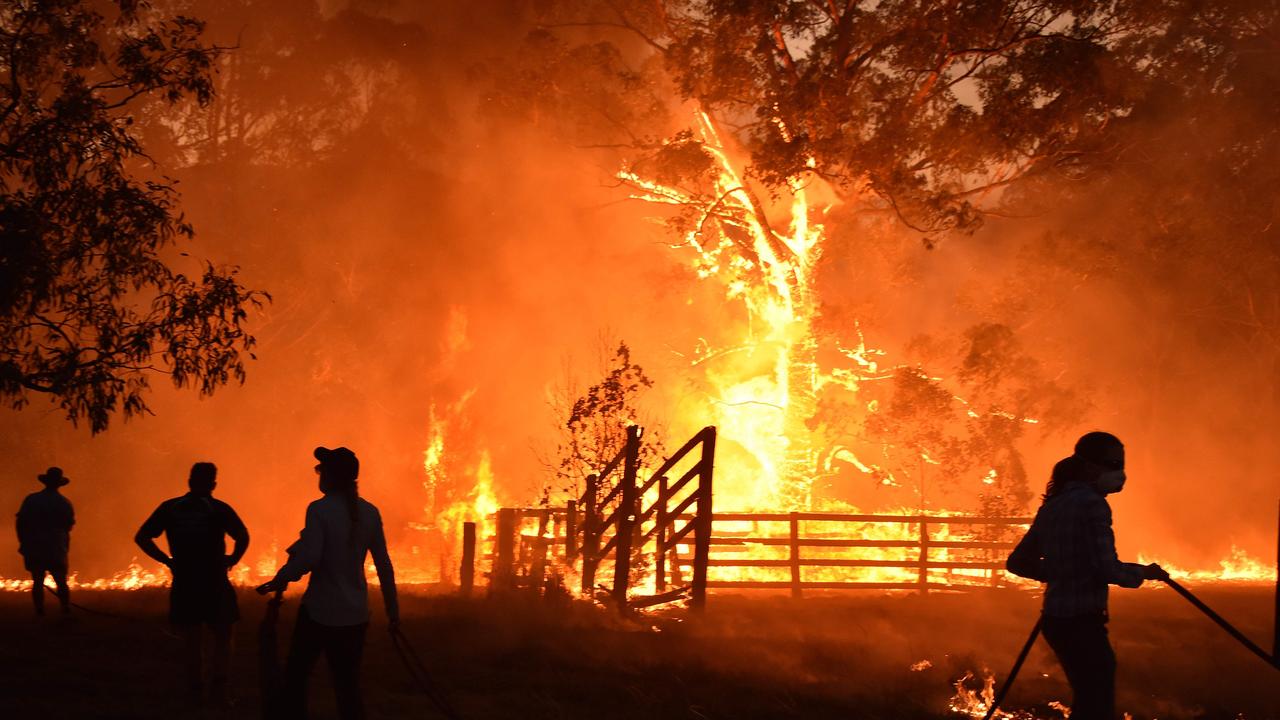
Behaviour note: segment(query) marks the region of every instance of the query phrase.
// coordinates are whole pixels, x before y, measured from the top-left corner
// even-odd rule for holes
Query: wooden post
[[[702,431],[707,434],[703,442],[701,476],[698,487],[696,505],[695,550],[691,596],[691,607],[696,613],[705,610],[707,579],[711,537],[713,522],[712,495],[716,430],[713,426]]]
[[[541,508],[537,511],[538,517],[538,525],[537,534],[533,540],[530,547],[531,560],[528,581],[528,588],[534,596],[540,595],[544,583],[548,552],[547,531],[551,521],[551,508]]]
[[[492,589],[509,590],[514,584],[514,576],[515,544],[517,531],[516,510],[512,508],[503,508],[498,511],[496,549],[496,555],[494,563]]]
[[[465,597],[470,596],[473,591],[476,536],[476,522],[464,522],[462,544],[462,561],[460,571],[461,594]]]
[[[567,502],[565,528],[565,553],[566,563],[570,563],[577,557],[577,502],[571,499]]]
[[[918,585],[922,594],[927,594],[928,588],[929,533],[927,523],[922,517],[919,523],[920,536],[919,541],[918,574]]]
[[[598,563],[599,541],[599,525],[598,510],[596,506],[598,495],[598,477],[593,474],[587,477],[584,504],[582,558],[582,581],[581,590],[583,594],[589,595],[594,592],[595,576]]]
[[[629,584],[631,551],[633,542],[633,530],[636,518],[638,457],[641,429],[634,425],[627,428],[627,437],[624,460],[624,470],[621,481],[620,503],[615,528],[614,572],[613,601],[619,609],[625,608]]]
[[[548,543],[546,537],[540,534],[533,540],[533,557],[529,580],[529,589],[534,597],[541,594],[545,578],[547,559]]]
[[[791,596],[798,599],[802,597],[799,533],[799,513],[794,511],[790,513],[790,545]]]
[[[659,478],[658,483],[659,493],[657,501],[655,543],[656,547],[655,560],[656,590],[660,593],[665,591],[667,586],[666,575],[667,498],[668,478],[664,475]]]

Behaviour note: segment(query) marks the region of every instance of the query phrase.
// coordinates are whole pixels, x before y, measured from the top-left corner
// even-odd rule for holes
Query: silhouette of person
[[[372,554],[391,631],[396,631],[400,619],[394,573],[387,550],[380,513],[374,505],[359,497],[357,480],[359,472],[358,458],[345,446],[334,449],[318,447],[314,453],[322,498],[309,504],[299,539],[288,550],[289,559],[272,580],[256,588],[261,595],[279,591],[309,572],[310,578],[300,605],[284,672],[282,705],[286,718],[306,718],[307,679],[320,654],[324,654],[330,669],[340,717],[346,720],[364,718],[363,705],[359,683],[359,668],[370,615],[364,566],[366,557]]]
[[[28,495],[22,503],[16,517],[16,528],[19,544],[19,553],[24,557],[24,567],[32,574],[32,597],[37,617],[44,615],[45,573],[53,576],[63,615],[70,613],[70,595],[67,580],[70,532],[75,523],[74,509],[70,501],[58,491],[70,482],[60,467],[51,467],[36,478],[45,485],[45,489]]]
[[[1105,496],[1122,490],[1126,482],[1124,446],[1115,435],[1097,430],[1083,435],[1076,444],[1073,455],[1058,462],[1054,467],[1042,503],[1031,526],[1006,561],[1008,570],[1020,576],[1047,583],[1042,608],[1042,632],[1063,668],[1073,692],[1072,720],[1113,720],[1115,716],[1115,681],[1116,659],[1108,637],[1108,585],[1136,588],[1145,580],[1169,577],[1158,564],[1143,565],[1121,562],[1116,553],[1111,510]]]
[[[211,497],[216,484],[217,468],[212,462],[196,462],[190,470],[188,494],[162,502],[136,533],[135,542],[149,556],[172,570],[170,597],[170,622],[184,634],[187,688],[193,703],[203,701],[203,626],[212,630],[213,644],[211,699],[218,705],[229,705],[228,686],[231,628],[239,618],[237,599],[227,571],[239,562],[249,545],[249,533],[231,505]],[[162,552],[153,540],[164,533],[170,554]],[[234,540],[232,554],[226,555],[225,535]]]

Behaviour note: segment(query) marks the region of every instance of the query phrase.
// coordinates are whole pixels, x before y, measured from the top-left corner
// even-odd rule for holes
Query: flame
[[[107,578],[99,578],[91,580],[82,580],[77,573],[71,573],[67,579],[68,587],[72,589],[114,590],[132,591],[147,587],[163,587],[169,584],[171,576],[166,569],[149,570],[140,565],[135,556],[126,568]],[[29,592],[34,584],[31,579],[14,579],[0,578],[0,589],[7,591],[16,591]],[[46,584],[51,584],[51,580],[46,580]]]
[[[428,438],[423,460],[425,478],[423,485],[428,497],[428,505],[424,510],[430,521],[411,525],[416,529],[427,533],[439,550],[441,561],[440,571],[435,581],[450,580],[449,573],[460,557],[462,528],[465,522],[476,522],[477,543],[490,539],[494,533],[494,516],[500,506],[494,489],[495,481],[490,455],[487,450],[480,450],[474,467],[468,467],[465,462],[466,452],[450,445],[450,435],[463,424],[466,406],[475,393],[472,389],[446,410],[441,412],[435,404],[430,407]],[[449,342],[454,345],[459,342],[456,337]]]
[[[994,701],[995,691],[995,677],[988,671],[984,671],[980,687],[970,687],[970,683],[976,679],[973,673],[966,671],[962,677],[954,683],[955,694],[948,703],[948,709],[953,713],[984,719]],[[1026,710],[1008,711],[999,707],[991,717],[1007,720],[1062,720],[1070,717],[1071,712],[1068,706],[1058,701],[1052,701],[1047,705],[1061,714],[1056,716],[1041,716]],[[1124,713],[1125,720],[1131,719],[1129,713]]]
[[[1276,582],[1277,572],[1276,567],[1248,554],[1243,550],[1232,544],[1230,554],[1219,561],[1219,567],[1203,569],[1186,569],[1142,553],[1138,554],[1138,562],[1144,564],[1155,562],[1159,564],[1175,579],[1208,582],[1224,582],[1247,583]]]
[[[690,361],[710,385],[710,408],[698,408],[699,424],[706,424],[707,417],[750,456],[755,467],[725,468],[717,474],[718,493],[735,509],[808,507],[817,456],[804,423],[813,413],[814,396],[821,380],[814,357],[817,345],[812,326],[817,313],[811,270],[821,253],[824,226],[815,219],[810,195],[823,187],[815,180],[796,177],[787,182],[791,196],[788,231],[782,234],[769,225],[761,202],[754,196],[709,114],[696,112],[697,142],[714,167],[713,198],[700,198],[671,185],[665,185],[624,168],[617,176],[632,189],[633,199],[697,209],[702,214],[681,245],[693,250],[693,268],[699,277],[717,279],[725,286],[727,298],[744,304],[750,321],[746,337],[734,347],[700,349]]]

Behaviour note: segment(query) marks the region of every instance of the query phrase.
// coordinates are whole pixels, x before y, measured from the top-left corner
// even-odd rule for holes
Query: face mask
[[[1123,470],[1108,470],[1101,474],[1096,482],[1097,489],[1104,494],[1110,494],[1118,492],[1122,490],[1126,480],[1126,476]]]

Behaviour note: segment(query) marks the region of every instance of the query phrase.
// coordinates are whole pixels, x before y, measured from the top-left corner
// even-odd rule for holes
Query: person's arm
[[[380,585],[386,612],[391,629],[395,630],[398,626],[400,618],[397,591],[394,571],[386,545],[386,541],[380,514],[374,511],[375,525],[370,548]]]
[[[235,566],[241,559],[247,550],[249,543],[249,534],[246,527],[235,511],[229,505],[225,505],[228,515],[226,532],[233,540],[234,545],[231,555],[226,557],[226,566],[230,568]]]
[[[1031,526],[1010,554],[1006,562],[1006,570],[1018,576],[1042,582],[1048,582],[1044,571],[1040,537],[1041,532],[1034,521]]]
[[[161,504],[144,523],[135,535],[135,541],[145,554],[160,563],[168,567],[172,567],[172,558],[159,549],[154,540],[164,531],[165,521],[165,505]]]
[[[19,544],[19,552],[22,554],[28,530],[28,501],[24,499],[16,515],[15,524],[15,528]]]
[[[307,508],[304,527],[300,533],[299,539],[287,549],[288,561],[281,567],[272,580],[259,586],[256,590],[260,595],[284,590],[289,583],[297,581],[319,564],[324,550],[324,536],[318,506],[314,503]]]
[[[1100,496],[1096,502],[1090,503],[1088,511],[1089,528],[1092,541],[1092,563],[1107,583],[1129,588],[1138,588],[1148,575],[1143,565],[1122,562],[1118,559],[1112,525],[1112,513],[1108,503]]]

